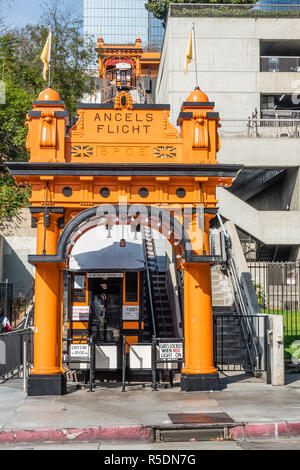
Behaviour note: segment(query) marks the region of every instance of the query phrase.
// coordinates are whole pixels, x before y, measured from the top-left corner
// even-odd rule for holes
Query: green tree
[[[228,4],[230,3],[235,4],[247,4],[256,3],[256,0],[149,0],[145,5],[146,9],[151,12],[157,17],[161,19],[166,20],[170,3],[200,3],[223,4],[221,3]]]
[[[96,69],[96,60],[95,49],[96,45],[84,38],[82,32],[82,21],[75,17],[71,9],[66,7],[64,2],[60,0],[49,0],[43,4],[43,12],[40,25],[35,26],[29,25],[14,33],[18,38],[20,46],[18,52],[19,61],[26,66],[22,73],[22,83],[33,88],[37,94],[49,84],[42,79],[43,64],[40,59],[41,54],[48,35],[50,25],[52,32],[51,65],[51,86],[59,92],[66,105],[67,109],[71,116],[75,119],[77,108],[77,102],[86,93],[91,93],[94,88],[94,78],[88,71],[93,63]]]
[[[9,176],[2,176],[0,179],[0,230],[3,230],[10,226],[11,222],[18,223],[21,219],[20,214],[20,210],[29,206],[30,188],[27,186],[16,185],[13,179]]]
[[[4,163],[8,161],[27,161],[29,157],[25,144],[28,129],[24,125],[27,112],[32,108],[32,100],[36,99],[40,92],[49,85],[42,78],[43,65],[40,59],[41,54],[48,35],[48,25],[51,25],[53,34],[52,51],[51,86],[57,90],[66,104],[67,110],[73,119],[76,117],[77,101],[81,99],[84,93],[92,93],[94,86],[94,81],[86,71],[88,66],[93,62],[95,45],[87,44],[81,33],[81,22],[75,17],[71,11],[66,9],[63,1],[50,0],[43,4],[43,13],[40,25],[28,25],[24,28],[8,31],[7,27],[0,31],[0,79],[5,83],[6,99],[5,104],[0,104],[0,229],[9,221],[18,219],[19,209],[28,205],[29,191],[27,187],[16,186],[7,173]]]

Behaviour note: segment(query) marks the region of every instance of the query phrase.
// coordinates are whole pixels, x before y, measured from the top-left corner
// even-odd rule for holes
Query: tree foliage
[[[157,17],[161,19],[166,20],[170,3],[178,3],[182,4],[187,3],[191,4],[192,3],[215,4],[230,4],[228,3],[237,4],[249,4],[257,2],[256,0],[149,0],[145,5],[146,9],[151,12]]]
[[[0,230],[4,230],[9,226],[12,221],[16,223],[18,222],[20,218],[19,214],[21,209],[29,206],[30,189],[28,186],[24,186],[16,185],[11,177],[5,176],[0,179]]]

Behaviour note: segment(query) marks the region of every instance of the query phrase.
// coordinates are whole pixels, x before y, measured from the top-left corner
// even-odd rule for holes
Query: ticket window
[[[124,305],[129,304],[134,305],[138,305],[139,303],[139,273],[137,272],[127,272],[124,278],[124,297],[123,302],[124,300]]]
[[[120,342],[121,338],[121,329],[120,325],[121,313],[121,292],[122,290],[121,279],[111,279],[97,278],[95,279],[89,279],[91,298],[90,302],[91,312],[91,319],[90,328],[95,337],[96,341],[105,342]]]

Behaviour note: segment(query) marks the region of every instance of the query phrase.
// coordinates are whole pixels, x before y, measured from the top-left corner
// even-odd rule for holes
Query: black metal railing
[[[261,373],[267,371],[267,347],[266,342],[267,334],[267,317],[260,315],[253,315],[246,317],[239,315],[229,315],[214,315],[213,320],[214,342],[214,362],[216,367],[221,371],[227,371],[231,370],[238,371],[244,371],[250,373]],[[255,336],[252,334],[255,330]]]
[[[181,371],[184,361],[184,338],[158,338],[152,336],[152,343],[146,343],[143,345],[151,347],[151,369],[148,368],[144,369],[138,369],[149,372],[152,376],[152,390],[157,392],[157,380],[159,374],[167,371],[169,374],[169,381],[171,388],[173,385],[173,373]],[[122,392],[126,392],[126,374],[128,361],[126,349],[129,351],[136,345],[130,344],[126,341],[126,337],[124,334],[122,344]],[[163,364],[167,366],[167,369],[159,369],[158,366]]]
[[[149,299],[150,309],[151,313],[152,327],[153,333],[156,337],[156,325],[154,308],[153,301],[151,283],[149,266],[148,261],[147,251],[146,244],[145,235],[143,238],[143,242],[145,257],[145,263],[147,280],[147,284]]]
[[[300,335],[300,261],[296,262],[252,262],[248,263],[251,276],[262,313],[277,315],[282,315],[284,324],[284,334],[288,336]]]
[[[280,56],[261,56],[260,61],[260,72],[300,72],[300,57],[288,56],[284,57]]]
[[[0,378],[5,380],[17,374],[22,370],[24,363],[24,351],[26,354],[26,364],[29,364],[33,362],[33,333],[32,329],[26,329],[22,330],[15,330],[8,333],[0,334]],[[26,352],[23,344],[26,343]]]

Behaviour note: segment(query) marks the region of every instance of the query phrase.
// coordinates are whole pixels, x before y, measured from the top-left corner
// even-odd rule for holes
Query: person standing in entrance
[[[107,340],[106,339],[106,323],[107,301],[107,284],[101,284],[101,288],[100,292],[96,293],[94,297],[94,312],[95,318],[97,325],[96,333],[96,337],[103,341]]]

